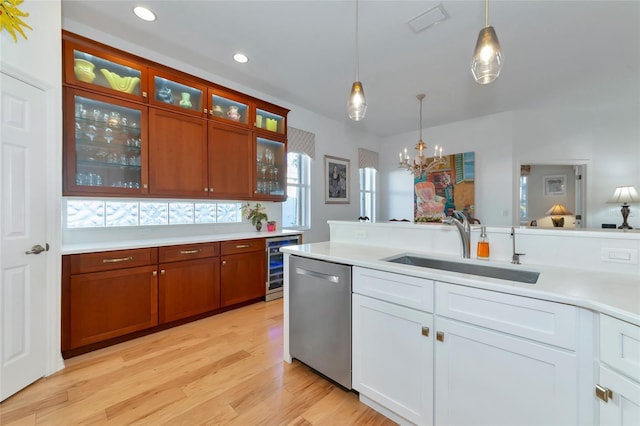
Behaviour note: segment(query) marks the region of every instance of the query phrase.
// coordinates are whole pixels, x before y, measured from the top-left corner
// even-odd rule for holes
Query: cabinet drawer
[[[157,248],[144,248],[142,249],[137,249],[114,251],[110,251],[70,255],[70,270],[72,275],[84,273],[110,270],[140,266],[153,265],[157,263]]]
[[[353,267],[353,292],[365,295],[404,306],[428,312],[433,312],[434,304],[433,290],[434,286],[433,281],[415,277],[369,269]]]
[[[200,244],[193,244],[173,246],[165,246],[159,248],[159,262],[161,263],[195,259],[218,256],[219,252],[219,243],[202,243]]]
[[[640,327],[617,319],[606,315],[600,314],[600,355],[601,361],[607,364],[616,370],[640,382]]]
[[[577,340],[578,309],[576,307],[524,297],[451,284],[436,282],[436,314],[511,334],[573,350],[577,349]]]
[[[222,255],[236,254],[241,253],[265,250],[265,238],[258,238],[256,239],[236,240],[224,241],[219,244],[221,245],[220,250]]]

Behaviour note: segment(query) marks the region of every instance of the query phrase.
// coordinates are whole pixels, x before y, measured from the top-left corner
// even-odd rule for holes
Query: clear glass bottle
[[[488,260],[490,255],[490,248],[486,233],[486,227],[481,225],[481,231],[480,238],[477,244],[477,259],[484,260]]]

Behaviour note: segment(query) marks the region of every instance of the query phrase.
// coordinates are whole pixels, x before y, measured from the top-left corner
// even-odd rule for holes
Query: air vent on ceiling
[[[416,33],[420,32],[429,28],[449,18],[450,16],[442,4],[440,4],[414,17],[407,21],[407,25]]]

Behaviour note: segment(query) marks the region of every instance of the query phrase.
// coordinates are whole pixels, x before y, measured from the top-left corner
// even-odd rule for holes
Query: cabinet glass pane
[[[157,101],[191,110],[202,111],[202,104],[203,94],[201,90],[179,83],[161,77],[155,76],[154,79],[154,86],[155,100]]]
[[[232,121],[247,124],[248,122],[248,105],[215,95],[212,95],[212,115]]]
[[[140,129],[141,111],[95,100],[75,95],[75,104],[76,182],[78,186],[118,187],[125,188],[140,188],[141,180],[141,136]]]
[[[284,163],[285,159],[284,144],[279,142],[272,141],[261,138],[257,138],[257,191],[259,194],[276,195],[284,195],[285,188]]]
[[[119,64],[79,50],[74,50],[74,72],[76,79],[83,82],[113,89],[117,91],[131,94],[140,95],[141,71],[130,67]]]
[[[261,109],[256,109],[256,122],[255,124],[257,128],[264,129],[282,134],[284,134],[284,117]]]

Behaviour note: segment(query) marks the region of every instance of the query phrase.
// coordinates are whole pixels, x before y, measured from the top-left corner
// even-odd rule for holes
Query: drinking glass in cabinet
[[[141,179],[141,145],[140,130],[137,123],[141,120],[142,111],[81,96],[75,96],[75,114],[76,178],[76,185],[83,186],[103,186],[129,188],[139,188]]]
[[[75,77],[78,81],[107,88],[120,92],[137,95],[141,93],[140,85],[142,74],[140,70],[109,60],[103,58],[99,56],[75,49],[73,52],[74,58],[73,68]]]

